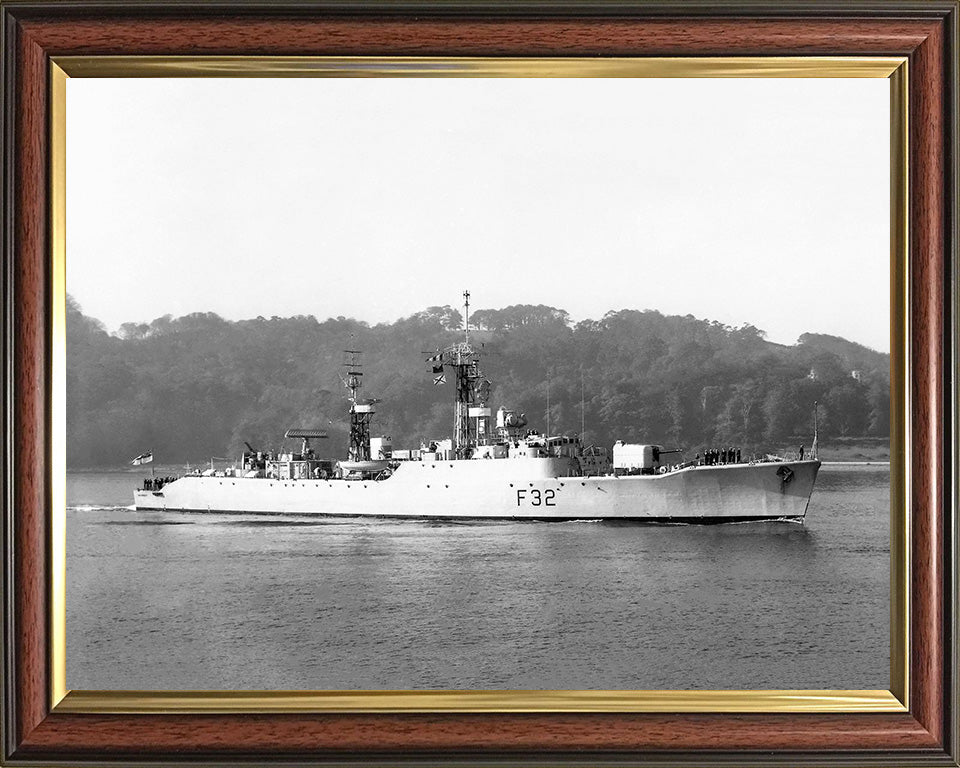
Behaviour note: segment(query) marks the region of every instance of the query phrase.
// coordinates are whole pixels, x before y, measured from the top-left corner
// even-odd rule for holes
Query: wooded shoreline
[[[832,335],[804,334],[790,347],[765,341],[764,332],[750,325],[735,328],[690,316],[667,316],[655,311],[622,310],[573,324],[564,310],[539,304],[472,312],[472,339],[484,346],[484,371],[493,383],[492,402],[526,412],[532,429],[545,429],[547,402],[552,433],[578,434],[584,422],[584,443],[610,446],[616,439],[681,447],[691,456],[709,447],[736,446],[745,454],[792,451],[813,441],[813,402],[818,401],[821,459],[867,461],[889,459],[889,355]],[[126,323],[113,335],[68,297],[67,324],[67,458],[70,469],[121,465],[146,450],[153,451],[158,461],[182,464],[238,455],[246,440],[259,449],[277,449],[289,427],[321,427],[331,436],[320,448],[324,454],[341,455],[347,442],[346,402],[340,379],[344,349],[363,349],[366,394],[382,399],[374,430],[392,436],[396,447],[449,435],[451,393],[448,386],[435,386],[425,357],[459,338],[462,316],[449,306],[433,307],[394,322],[372,325],[344,316],[320,321],[311,316],[230,321],[211,313],[159,318],[148,324]]]

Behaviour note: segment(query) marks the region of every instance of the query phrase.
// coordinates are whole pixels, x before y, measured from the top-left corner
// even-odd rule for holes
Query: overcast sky
[[[122,323],[209,310],[230,319],[278,315],[352,316],[372,322],[391,321],[432,305],[457,304],[468,287],[476,309],[539,302],[566,309],[576,321],[622,308],[650,309],[763,328],[774,342],[792,344],[805,330],[840,335],[880,350],[889,351],[889,83],[881,79],[294,79],[68,79],[67,87],[67,288],[86,311],[114,330]]]

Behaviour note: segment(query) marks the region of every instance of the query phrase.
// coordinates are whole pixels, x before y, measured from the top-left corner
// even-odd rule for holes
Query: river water
[[[441,522],[134,512],[131,492],[148,473],[69,473],[67,480],[67,686],[73,689],[645,689],[806,688],[886,689],[889,681],[889,467],[824,465],[804,524],[754,523],[707,526],[651,526],[594,522]]]

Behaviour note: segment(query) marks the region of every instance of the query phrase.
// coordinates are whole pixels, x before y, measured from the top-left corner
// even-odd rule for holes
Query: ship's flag
[[[435,355],[427,359],[427,362],[436,362],[441,360],[443,356],[443,352],[437,351],[439,352]]]
[[[433,374],[439,374],[443,373],[443,365],[433,365],[432,370]]]
[[[446,378],[444,374],[440,374],[440,375],[434,377],[434,384],[437,385],[445,384]]]
[[[153,458],[152,452],[148,452],[139,455],[132,460],[131,463],[133,465],[140,465],[152,462]]]

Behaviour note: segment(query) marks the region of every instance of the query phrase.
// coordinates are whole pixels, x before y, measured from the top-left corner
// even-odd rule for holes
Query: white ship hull
[[[707,523],[755,520],[804,519],[820,464],[817,460],[698,466],[658,475],[641,475],[588,477],[570,476],[570,460],[553,458],[404,462],[386,480],[278,480],[232,477],[183,477],[167,484],[159,491],[135,490],[136,509],[202,512],[394,517],[409,518],[471,518],[547,520],[596,519]]]

